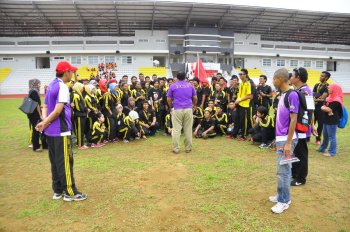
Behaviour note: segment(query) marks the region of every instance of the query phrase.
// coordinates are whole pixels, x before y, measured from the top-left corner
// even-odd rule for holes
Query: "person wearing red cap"
[[[45,100],[43,107],[43,121],[38,124],[35,128],[37,131],[44,132],[47,137],[47,140],[49,152],[49,157],[51,165],[53,195],[53,199],[56,200],[63,198],[64,201],[79,201],[87,199],[87,195],[79,192],[76,188],[73,173],[73,157],[71,139],[72,122],[71,119],[72,110],[70,104],[70,99],[69,90],[66,84],[71,81],[72,75],[77,69],[68,62],[62,61],[57,64],[56,69],[56,77],[49,85],[47,89]]]

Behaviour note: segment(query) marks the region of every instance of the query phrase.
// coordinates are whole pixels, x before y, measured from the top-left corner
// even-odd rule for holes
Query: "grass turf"
[[[34,153],[27,147],[28,135],[28,122],[25,115],[17,109],[22,99],[0,99],[0,107],[2,111],[0,118],[1,145],[0,164],[0,231],[232,231],[350,231],[350,148],[349,143],[350,127],[338,131],[339,152],[336,157],[326,158],[315,151],[316,147],[313,143],[309,143],[309,172],[308,181],[305,186],[292,188],[292,205],[283,215],[273,215],[269,209],[274,205],[267,200],[269,195],[276,193],[275,154],[270,150],[259,150],[256,146],[219,137],[207,140],[194,140],[193,152],[189,154],[182,152],[178,155],[171,154],[171,138],[160,134],[145,141],[137,141],[126,144],[121,143],[109,144],[102,148],[79,151],[75,156],[75,165],[74,172],[78,189],[90,195],[87,201],[70,203],[52,200],[50,164],[46,152],[40,154]],[[350,109],[350,97],[346,101],[347,108]]]

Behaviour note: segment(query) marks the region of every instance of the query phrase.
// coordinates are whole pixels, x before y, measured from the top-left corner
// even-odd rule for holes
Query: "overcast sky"
[[[271,7],[276,8],[297,9],[311,11],[336,12],[343,13],[350,13],[350,0],[330,0],[332,1],[326,0],[222,0],[218,1],[212,0],[174,0],[172,1],[193,2],[199,2],[220,4],[226,4],[243,5],[254,6]]]

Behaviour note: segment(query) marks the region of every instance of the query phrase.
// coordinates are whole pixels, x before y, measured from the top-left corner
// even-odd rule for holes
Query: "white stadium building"
[[[342,84],[344,92],[350,93],[350,14],[295,10],[222,4],[199,3],[168,1],[91,1],[87,0],[71,1],[8,1],[0,1],[0,94],[23,94],[28,92],[28,79],[39,78],[45,86],[54,78],[56,62],[67,60],[79,68],[78,72],[81,78],[89,78],[92,69],[100,63],[116,63],[116,74],[119,79],[125,74],[131,76],[141,73],[148,75],[156,74],[160,76],[170,77],[180,70],[184,71],[187,63],[195,63],[199,54],[205,67],[231,75],[236,73],[239,68],[247,68],[251,77],[255,78],[264,73],[271,79],[273,72],[280,67],[285,67],[291,70],[296,67],[306,67],[309,71],[309,85],[313,86],[318,80],[321,71],[330,71],[332,81]]]

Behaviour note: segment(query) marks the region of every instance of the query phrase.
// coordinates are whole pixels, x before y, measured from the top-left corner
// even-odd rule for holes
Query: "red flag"
[[[208,83],[206,71],[204,68],[203,64],[198,54],[197,55],[197,61],[193,76],[199,78],[201,84],[205,82]]]

